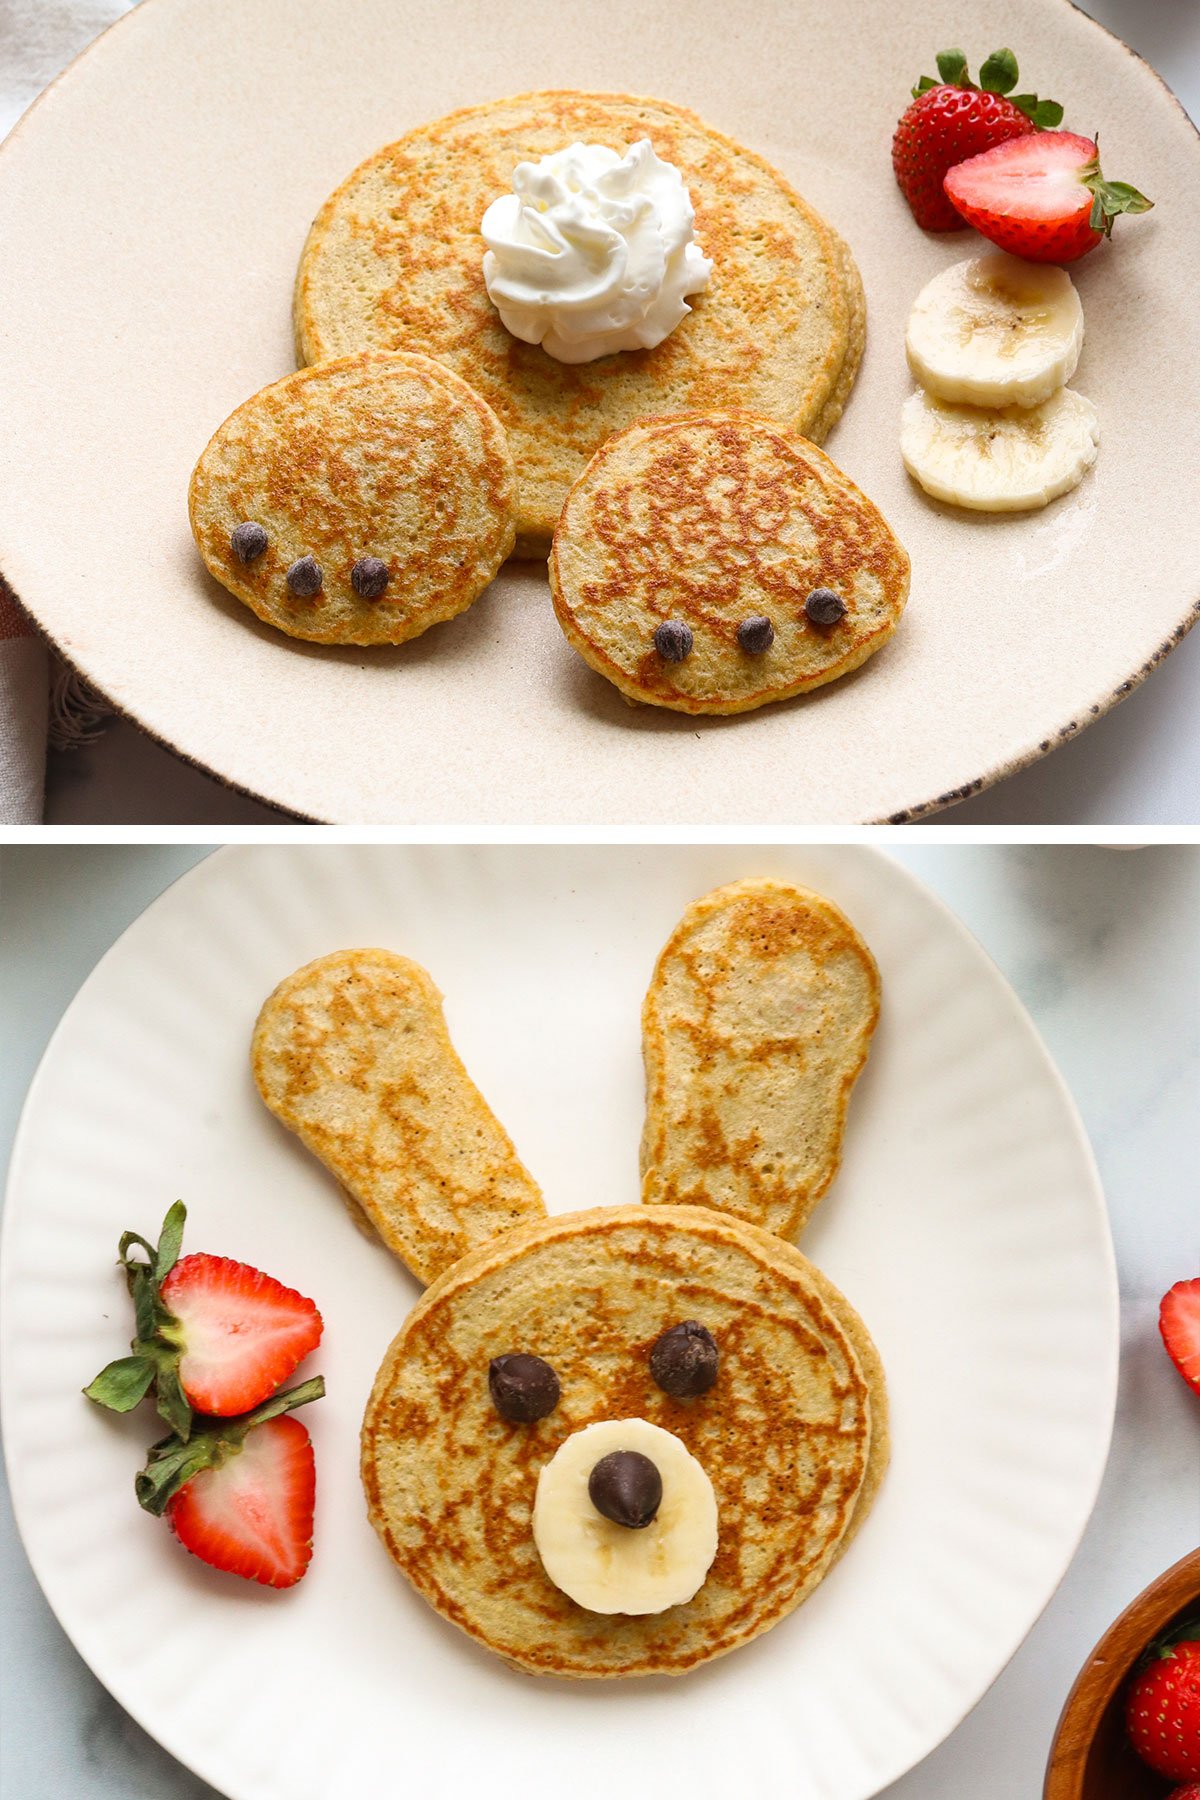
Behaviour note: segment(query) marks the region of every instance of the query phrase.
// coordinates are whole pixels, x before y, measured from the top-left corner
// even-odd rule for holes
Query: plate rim
[[[953,1721],[916,1759],[887,1776],[886,1787],[912,1773],[961,1726],[1015,1657],[1057,1593],[1073,1563],[1094,1511],[1109,1460],[1117,1405],[1121,1345],[1119,1277],[1108,1206],[1095,1153],[1074,1097],[1024,1001],[991,954],[945,900],[905,865],[875,845],[814,843],[779,846],[790,851],[832,851],[839,860],[875,867],[877,879],[906,886],[934,910],[942,930],[958,935],[980,960],[995,991],[1025,1031],[1057,1096],[1088,1186],[1104,1275],[1108,1353],[1103,1373],[1104,1427],[1096,1442],[1095,1465],[1086,1498],[1056,1576],[982,1687],[962,1704],[956,1701]],[[41,1053],[20,1109],[5,1178],[0,1234],[0,1303],[8,1291],[16,1231],[13,1198],[19,1184],[26,1142],[33,1134],[31,1114],[49,1062],[88,988],[118,949],[152,912],[169,905],[180,885],[217,876],[229,863],[255,861],[277,849],[284,854],[306,845],[223,844],[179,874],[132,918],[79,984]],[[74,1650],[98,1682],[144,1731],[179,1764],[231,1800],[263,1800],[257,1783],[219,1786],[197,1762],[174,1747],[156,1728],[152,1710],[130,1701],[122,1672],[111,1682],[84,1651],[42,1580],[43,1561],[32,1554],[8,1425],[11,1357],[0,1358],[0,1437],[16,1535],[44,1601]],[[503,852],[516,856],[536,847],[568,852],[645,846],[489,844],[375,844],[326,845],[331,852],[366,849],[403,858],[413,850]],[[0,1343],[8,1342],[7,1308],[0,1304]],[[655,847],[667,857],[693,846],[668,844]],[[875,1800],[885,1789],[876,1787],[862,1793],[861,1800]]]
[[[896,811],[846,823],[901,825],[927,818],[983,792],[1051,755],[1112,710],[1143,684],[1200,621],[1200,575],[1193,598],[1186,602],[1182,617],[1166,637],[1116,687],[1091,694],[1075,710],[1077,716],[1048,726],[1011,754],[943,793],[920,797]],[[186,750],[169,735],[144,723],[133,705],[106,691],[82,664],[68,654],[51,629],[4,575],[5,551],[0,542],[0,581],[67,667],[94,687],[117,717],[129,721],[161,747],[232,792],[282,812],[299,822],[337,824],[351,821],[321,818],[297,809]],[[137,0],[67,64],[32,102],[0,142],[0,181],[4,176],[6,155],[46,100],[111,38],[159,4],[161,0]],[[1200,140],[1200,122],[1194,121],[1164,78],[1145,57],[1072,0],[1054,0],[1112,42],[1149,73],[1195,136]]]

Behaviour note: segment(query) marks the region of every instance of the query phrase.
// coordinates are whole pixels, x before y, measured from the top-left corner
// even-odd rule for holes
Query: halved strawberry
[[[277,1588],[294,1585],[304,1574],[311,1560],[315,1501],[315,1466],[310,1434],[299,1421],[282,1415],[324,1393],[323,1379],[317,1377],[284,1394],[278,1394],[244,1419],[213,1422],[184,1441],[176,1435],[155,1446],[135,1485],[140,1505],[157,1516],[165,1513],[176,1536],[198,1558],[221,1570]]]
[[[1200,1277],[1177,1282],[1161,1300],[1159,1317],[1160,1331],[1167,1351],[1179,1372],[1194,1390],[1200,1394]]]
[[[192,1409],[222,1417],[243,1413],[265,1399],[321,1341],[322,1319],[312,1301],[248,1265],[198,1252],[178,1260],[187,1209],[178,1201],[167,1213],[157,1246],[129,1231],[120,1239],[119,1256],[134,1303],[136,1326],[131,1355],[109,1363],[83,1392],[91,1399],[117,1412],[128,1412],[154,1386],[157,1410],[184,1442],[191,1431]],[[147,1253],[145,1260],[130,1253],[135,1244]]]
[[[314,1303],[269,1275],[232,1259],[197,1253],[180,1258],[160,1287],[161,1298],[179,1324],[179,1377],[190,1404],[199,1411],[224,1417],[247,1411],[271,1394],[320,1343],[323,1321]]]
[[[912,90],[913,100],[900,118],[893,137],[892,158],[895,177],[919,226],[929,231],[962,228],[962,219],[943,191],[943,180],[949,168],[1002,142],[1060,122],[1063,108],[1053,101],[1039,101],[1035,94],[1022,94],[1006,98],[1018,80],[1018,65],[1010,49],[994,52],[981,67],[979,87],[971,81],[964,52],[954,49],[938,53],[939,81],[924,75]]]
[[[1027,260],[1065,263],[1079,259],[1110,233],[1118,214],[1144,212],[1154,204],[1126,183],[1105,181],[1100,170],[1097,141],[1064,131],[1047,131],[1005,142],[948,170],[944,182],[945,192],[961,216],[1000,248]]]

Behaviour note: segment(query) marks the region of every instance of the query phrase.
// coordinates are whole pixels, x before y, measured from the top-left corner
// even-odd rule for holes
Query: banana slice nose
[[[578,1604],[596,1613],[653,1614],[690,1600],[701,1587],[716,1553],[718,1537],[717,1505],[711,1482],[702,1466],[673,1433],[636,1418],[594,1423],[569,1436],[540,1472],[533,1510],[533,1537],[548,1578]],[[662,1495],[653,1507],[655,1476]]]

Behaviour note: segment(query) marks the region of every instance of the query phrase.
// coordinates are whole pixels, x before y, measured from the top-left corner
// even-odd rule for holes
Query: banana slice
[[[549,1579],[579,1605],[599,1614],[654,1614],[690,1600],[702,1585],[717,1549],[717,1506],[711,1482],[701,1465],[673,1434],[640,1418],[593,1423],[568,1437],[540,1472],[533,1511],[533,1537]],[[662,1498],[652,1523],[638,1530],[618,1524],[599,1514],[588,1493],[589,1476],[600,1459],[617,1450],[637,1451],[655,1463],[662,1480]]]
[[[1084,336],[1083,308],[1069,276],[1060,267],[1028,263],[998,251],[954,265],[930,281],[917,298],[909,319],[906,341],[908,361],[915,378],[932,394],[945,401],[997,407],[1035,406],[1069,381],[1077,366]]]
[[[908,471],[930,495],[963,507],[987,511],[1035,510],[1074,487],[1095,460],[1099,441],[1098,413],[1090,401],[1065,387],[1036,407],[990,410],[946,404],[919,390],[904,403],[901,421],[901,452]]]

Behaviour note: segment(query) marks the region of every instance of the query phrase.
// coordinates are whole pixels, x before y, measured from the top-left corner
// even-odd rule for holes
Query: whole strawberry
[[[1063,113],[1060,105],[1028,93],[1006,98],[1018,80],[1018,65],[1011,50],[994,52],[981,67],[979,86],[971,81],[964,52],[954,49],[937,54],[940,82],[924,75],[912,91],[913,99],[897,125],[891,148],[895,176],[918,225],[927,230],[961,229],[963,220],[944,192],[943,183],[948,169],[1001,143],[1060,123]]]
[[[1200,1620],[1154,1646],[1145,1665],[1135,1675],[1126,1700],[1126,1724],[1133,1750],[1156,1772],[1176,1782],[1200,1778],[1200,1640]]]

